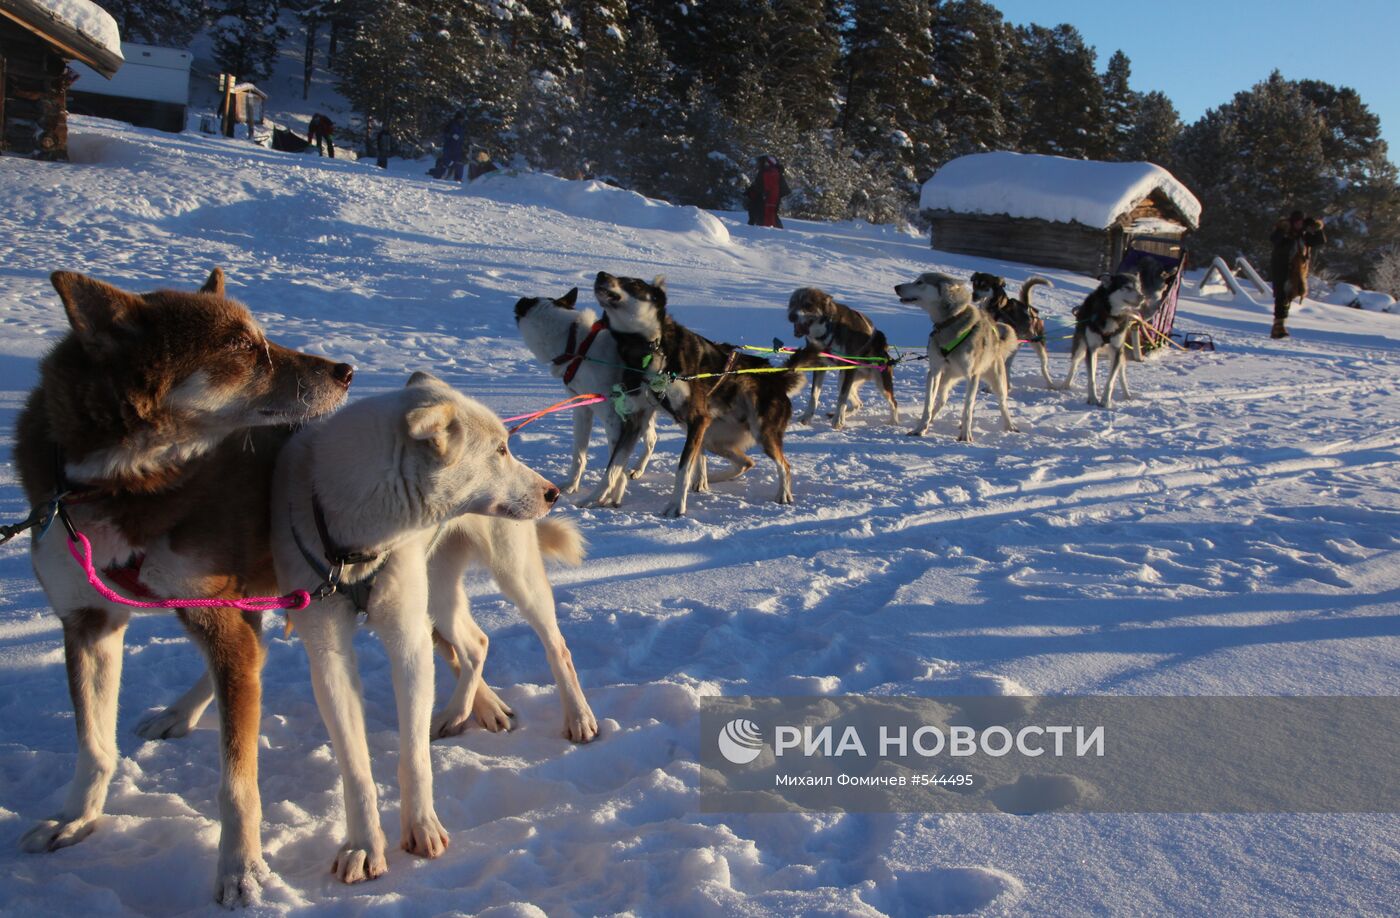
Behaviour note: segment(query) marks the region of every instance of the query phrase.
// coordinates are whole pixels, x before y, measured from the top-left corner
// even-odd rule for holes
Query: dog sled
[[[1125,252],[1117,268],[1117,272],[1142,275],[1152,273],[1143,271],[1153,262],[1161,266],[1160,272],[1165,275],[1160,287],[1153,291],[1146,282],[1143,289],[1146,296],[1142,310],[1143,321],[1157,333],[1140,335],[1142,352],[1149,352],[1165,345],[1171,340],[1181,285],[1187,258],[1185,250],[1177,257],[1130,247]]]

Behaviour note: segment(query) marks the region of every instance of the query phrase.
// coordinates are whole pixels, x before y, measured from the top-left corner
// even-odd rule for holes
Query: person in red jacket
[[[335,153],[333,141],[333,133],[334,127],[332,122],[325,114],[315,113],[310,121],[308,131],[308,141],[316,145],[319,155],[327,155],[331,158],[335,158]]]
[[[758,174],[745,193],[748,209],[749,225],[755,225],[782,228],[782,224],[778,214],[781,199],[791,192],[785,179],[783,166],[774,156],[764,155],[757,159]]]

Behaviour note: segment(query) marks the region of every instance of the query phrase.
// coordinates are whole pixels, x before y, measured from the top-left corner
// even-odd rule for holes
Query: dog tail
[[[1009,359],[1019,346],[1019,339],[1017,333],[1011,326],[1004,323],[998,322],[995,327],[999,338],[998,349],[1003,359]]]
[[[536,522],[536,529],[541,552],[544,557],[560,561],[569,566],[578,567],[584,559],[586,542],[573,522],[569,520],[557,518],[546,518]]]
[[[804,386],[806,374],[797,370],[808,367],[824,367],[829,365],[829,360],[820,356],[821,350],[814,345],[806,344],[791,355],[785,363],[786,368],[793,371],[787,374],[773,374],[782,380],[787,394],[790,398],[800,393]]]
[[[1054,285],[1048,280],[1039,276],[1032,276],[1026,280],[1022,286],[1020,294],[1020,300],[1028,306],[1031,305],[1030,293],[1037,286],[1053,287]]]

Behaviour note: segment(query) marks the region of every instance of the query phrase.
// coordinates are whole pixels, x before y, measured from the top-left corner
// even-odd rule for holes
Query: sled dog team
[[[691,491],[706,492],[710,483],[738,478],[754,467],[747,450],[756,442],[778,467],[778,503],[792,503],[791,469],[783,451],[783,436],[792,416],[792,399],[803,387],[802,373],[810,374],[810,396],[799,423],[812,422],[826,373],[837,372],[840,387],[831,423],[838,430],[862,403],[858,392],[865,382],[876,382],[889,408],[891,425],[901,422],[893,387],[893,358],[886,337],[864,315],[815,288],[799,288],[790,298],[787,317],[803,344],[778,368],[732,344],[714,342],[684,327],[668,313],[665,278],[648,281],[599,272],[592,291],[604,315],[577,306],[577,287],[558,298],[526,297],[515,303],[516,320],[526,345],[573,394],[623,392],[626,402],[620,410],[613,400],[574,411],[573,452],[564,493],[576,493],[585,470],[593,420],[602,422],[610,456],[599,486],[580,501],[583,505],[620,506],[628,479],[639,477],[651,459],[656,441],[655,414],[659,409],[680,423],[686,435],[666,516],[684,516]],[[1080,363],[1088,363],[1089,404],[1111,407],[1115,383],[1130,398],[1124,358],[1145,310],[1144,278],[1136,273],[1106,275],[1077,310],[1068,376],[1058,384],[1050,378],[1044,322],[1030,300],[1031,290],[1049,282],[1036,276],[1026,281],[1017,300],[1008,295],[1004,278],[977,272],[968,283],[945,274],[927,273],[893,288],[901,302],[922,308],[933,322],[927,349],[928,371],[924,410],[911,435],[923,436],[959,380],[966,381],[959,441],[973,441],[972,419],[981,380],[985,377],[996,393],[1005,430],[1016,431],[1009,409],[1008,366],[1022,340],[1036,349],[1047,387],[1070,389]],[[1098,396],[1097,356],[1106,348],[1111,360],[1108,383]],[[716,476],[708,475],[706,453],[725,459],[729,466]],[[639,439],[644,443],[642,455],[630,473],[626,467]]]
[[[80,842],[97,827],[117,762],[117,707],[125,629],[134,608],[165,601],[205,655],[207,672],[183,697],[136,728],[147,740],[183,737],[217,699],[221,741],[220,840],[214,897],[228,907],[255,903],[268,870],[261,853],[257,754],[261,700],[261,613],[240,611],[232,603],[271,594],[315,594],[286,613],[308,654],[314,692],[342,773],[347,832],[331,869],[345,883],[374,878],[388,869],[352,638],[361,614],[382,640],[389,660],[400,729],[400,847],[418,856],[438,857],[450,841],[434,810],[429,741],[462,732],[471,716],[490,731],[509,729],[513,712],[483,679],[489,639],[473,620],[461,577],[472,561],[487,568],[542,642],[560,696],[565,737],[583,744],[599,733],[558,624],[544,557],[581,564],[584,542],[571,522],[543,519],[562,492],[511,455],[507,430],[494,413],[427,373],[414,373],[403,389],[346,404],[354,368],[272,343],[246,308],[228,297],[217,268],[198,292],[130,293],[76,273],[52,275],[71,330],[40,363],[40,379],[17,421],[14,456],[32,513],[32,565],[63,628],[64,652],[79,744],[75,773],[61,809],[22,836],[26,851],[52,851]],[[653,454],[657,409],[680,421],[687,433],[667,514],[684,515],[688,494],[748,472],[755,442],[778,465],[778,502],[794,499],[782,438],[807,369],[812,389],[801,423],[811,422],[826,372],[843,365],[833,425],[842,427],[865,382],[876,382],[897,425],[889,345],[866,317],[811,287],[792,294],[787,317],[805,343],[781,368],[692,332],[668,315],[665,284],[598,273],[592,291],[606,318],[575,307],[577,295],[520,299],[514,310],[525,343],[572,392],[631,392],[625,416],[606,403],[575,412],[573,460],[564,493],[580,487],[592,422],[603,423],[611,452],[602,481],[586,501],[615,507]],[[920,306],[932,319],[926,406],[914,434],[923,434],[958,380],[967,380],[960,439],[969,440],[979,379],[990,380],[1009,431],[1007,364],[1021,338],[1036,344],[1049,383],[1041,319],[1028,301],[1034,278],[1011,300],[1000,277],[976,274],[970,284],[939,273],[896,286],[900,301]],[[1122,352],[1144,297],[1136,275],[1107,276],[1078,311],[1067,389],[1080,362],[1089,361],[1090,403],[1109,405],[1115,381],[1128,393]],[[457,678],[447,706],[433,712],[433,649],[445,658]],[[1095,393],[1096,354],[1108,346],[1113,362],[1102,400]],[[730,467],[710,477],[705,452],[724,458]],[[629,474],[626,465],[640,438],[644,453]],[[90,545],[90,568],[80,564],[79,544]]]

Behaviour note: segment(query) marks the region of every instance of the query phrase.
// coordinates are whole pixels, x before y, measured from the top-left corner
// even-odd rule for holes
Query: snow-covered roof
[[[108,77],[115,73],[123,62],[119,30],[116,21],[106,10],[89,0],[0,0],[0,14],[39,34],[72,56]]]
[[[1095,228],[1107,228],[1154,191],[1162,193],[1194,230],[1199,224],[1201,205],[1197,198],[1168,171],[1149,162],[1115,163],[1070,159],[1065,157],[1007,152],[990,152],[959,157],[942,166],[922,187],[920,209],[1044,219],[1053,222],[1075,222]]]

